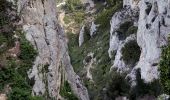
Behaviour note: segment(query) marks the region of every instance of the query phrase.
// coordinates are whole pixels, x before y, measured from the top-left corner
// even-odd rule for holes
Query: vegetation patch
[[[126,38],[127,37],[131,35],[132,34],[136,34],[137,33],[137,29],[139,29],[135,26],[133,26],[133,22],[127,21],[129,22],[126,22],[121,25],[120,26],[118,30],[117,29],[118,36],[120,40],[125,40]]]
[[[109,24],[112,16],[114,13],[115,12],[122,7],[122,4],[117,4],[113,6],[115,7],[103,7],[106,9],[97,14],[96,21],[95,19],[96,24],[100,24],[100,27],[94,36],[91,38],[89,34],[89,27],[85,27],[84,40],[85,40],[82,46],[80,48],[78,45],[78,34],[68,33],[67,35],[69,39],[68,45],[69,49],[69,54],[71,58],[71,62],[73,66],[75,72],[83,79],[86,86],[87,86],[90,97],[91,100],[100,100],[97,98],[103,95],[101,92],[106,85],[106,81],[108,80],[109,71],[111,66],[111,58],[110,60],[107,50],[108,52],[109,46],[109,29],[110,24]],[[83,61],[90,52],[94,53],[94,58],[96,58],[98,62],[97,63],[92,66],[94,66],[92,70],[91,68],[91,73],[93,77],[93,82],[87,79],[86,79],[83,68],[84,68]]]
[[[107,51],[109,47],[109,31],[103,30],[99,30],[93,38],[90,38],[89,31],[85,29],[85,40],[84,44],[80,47],[78,45],[78,36],[77,34],[73,34],[69,33],[68,35],[69,39],[68,46],[69,44],[69,54],[71,58],[71,62],[76,73],[83,78],[91,96],[90,98],[93,99],[97,97],[100,93],[100,90],[102,90],[102,87],[105,86],[105,81],[107,77],[107,75],[110,69],[111,63],[111,59],[110,59]],[[84,69],[83,60],[85,59],[89,52],[93,52],[94,54],[94,56],[99,62],[93,66],[95,66],[95,68],[91,70],[92,75],[95,82],[95,84],[86,79],[84,76],[83,67]]]
[[[32,62],[30,61],[34,61],[35,56],[36,58],[37,52],[30,43],[31,42],[27,41],[24,37],[25,37],[22,33],[21,37],[20,41],[21,39],[20,43],[21,41],[21,47],[20,45],[21,52],[19,58],[28,62],[28,61]]]
[[[114,100],[115,100],[116,97],[121,96],[128,96],[130,88],[130,86],[127,80],[125,79],[126,75],[127,74],[122,74],[114,72],[112,73],[114,74],[110,75],[110,80],[108,80],[108,82],[106,94],[109,99]]]
[[[119,3],[114,3],[116,4],[108,7],[106,7],[100,12],[99,12],[96,18],[95,22],[101,26],[98,28],[105,28],[105,29],[109,28],[110,24],[110,21],[114,13],[121,9],[123,4],[122,5],[122,0],[120,0]]]
[[[12,24],[18,19],[15,19],[15,21],[11,20],[11,17],[15,17],[17,18],[17,16],[9,15],[9,12],[7,11],[15,11],[14,6],[13,8],[12,3],[10,3],[5,0],[1,0],[0,3],[0,48],[2,45],[3,49],[2,47],[0,51],[1,59],[4,61],[0,61],[0,93],[3,93],[7,94],[8,98],[8,100],[45,100],[41,97],[36,96],[34,97],[30,94],[32,93],[32,89],[30,81],[28,78],[27,72],[31,67],[32,69],[33,62],[37,54],[36,49],[35,51],[33,47],[25,38],[25,34],[20,31],[17,30],[15,25]],[[19,57],[13,58],[10,55],[9,57],[8,50],[13,47],[14,47],[14,43],[15,39],[13,37],[14,34],[16,34],[20,37],[20,41],[19,41],[21,45],[20,44],[21,53]],[[5,47],[3,47],[3,44],[5,44]],[[13,32],[15,31],[16,33]]]
[[[34,60],[37,54],[32,45],[30,45],[28,41],[23,37],[22,36],[20,43],[21,41],[21,55],[20,59],[12,58],[6,58],[7,60],[6,66],[2,67],[4,68],[0,70],[0,91],[3,92],[5,91],[5,88],[8,84],[11,88],[11,90],[8,94],[8,99],[11,100],[44,100],[42,99],[37,99],[42,97],[32,97],[31,94],[32,90],[31,89],[31,84],[29,84],[29,80],[27,75],[27,71],[31,68]],[[25,55],[27,55],[26,59],[25,56]],[[24,57],[22,56],[23,54],[24,56]],[[21,34],[23,34],[22,32]]]
[[[135,100],[141,97],[143,97],[147,95],[157,97],[162,93],[162,90],[159,80],[154,80],[153,82],[149,83],[146,84],[142,78],[141,80],[141,73],[139,68],[136,73],[136,84],[137,82],[136,86],[131,89],[129,96],[130,100]]]
[[[162,54],[160,64],[159,71],[160,69],[160,78],[161,84],[163,88],[165,93],[168,94],[170,94],[170,45],[168,45],[168,46],[163,48],[162,50]]]
[[[132,40],[130,41],[124,45],[124,47],[122,49],[122,59],[124,60],[125,64],[134,66],[134,64],[138,61],[139,61],[140,56],[141,52],[140,48],[137,43],[136,40]]]
[[[74,95],[68,82],[69,81],[65,81],[63,85],[60,89],[60,95],[66,99],[69,100],[78,100],[78,98]]]
[[[66,3],[65,7],[66,11],[70,12],[74,12],[74,11],[82,9],[83,5],[82,5],[80,0],[67,0]]]
[[[126,73],[120,74],[121,73],[117,73],[115,72],[111,73],[109,80],[107,82],[107,87],[103,93],[106,93],[104,94],[107,99],[108,100],[115,100],[115,98],[121,96],[125,96],[129,98],[131,100],[138,100],[139,98],[143,98],[145,96],[154,96],[156,98],[162,93],[162,89],[160,84],[159,81],[160,80],[154,80],[153,82],[149,83],[145,83],[143,79],[141,79],[140,69],[138,69],[136,73],[136,86],[132,87],[130,85],[128,81],[128,80],[125,79],[126,75]]]

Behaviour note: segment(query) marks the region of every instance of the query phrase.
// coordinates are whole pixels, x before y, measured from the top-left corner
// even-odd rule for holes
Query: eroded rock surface
[[[118,52],[120,50],[118,49],[121,45],[121,42],[117,35],[116,31],[120,26],[124,22],[129,20],[134,22],[137,27],[138,25],[137,38],[137,42],[141,49],[141,54],[139,62],[137,64],[131,72],[130,75],[134,80],[135,76],[135,73],[136,69],[140,68],[141,70],[141,78],[145,80],[146,82],[150,82],[155,79],[159,79],[158,64],[160,59],[161,53],[161,47],[167,44],[168,38],[167,40],[170,30],[170,26],[168,22],[170,21],[170,1],[168,0],[124,0],[124,9],[121,11],[116,13],[112,18],[111,22],[110,41],[109,56],[112,57],[112,53],[113,51],[117,51]],[[139,20],[135,20],[138,19],[138,18],[134,16],[134,11],[135,13],[139,13]],[[123,67],[125,67],[124,64],[120,64],[122,65],[117,65],[118,69],[120,69]],[[120,62],[121,60],[115,61],[118,59],[115,59],[114,64],[114,66],[116,62]],[[121,54],[117,53],[116,57],[119,55]]]
[[[60,93],[61,84],[61,80],[68,80],[72,88],[74,93],[78,96],[79,99],[84,100],[89,100],[87,90],[82,84],[80,78],[76,74],[74,71],[70,62],[70,58],[68,54],[67,47],[66,37],[62,28],[58,23],[56,11],[56,1],[54,0],[20,0],[18,3],[19,9],[18,7],[18,12],[21,12],[23,29],[26,33],[26,37],[34,46],[37,50],[38,51],[38,55],[34,63],[33,68],[28,71],[28,75],[30,79],[35,81],[35,83],[33,86],[33,95],[44,95],[46,92],[50,97],[58,99],[60,98],[59,91]]]
[[[159,75],[158,68],[158,64],[160,59],[161,53],[161,47],[167,44],[168,39],[168,35],[170,31],[170,25],[167,23],[165,22],[169,22],[170,18],[168,17],[170,13],[170,1],[168,0],[161,1],[159,0],[149,0],[151,1],[145,0],[141,0],[139,7],[140,7],[140,11],[139,22],[137,23],[141,23],[138,26],[137,40],[138,44],[142,49],[142,50],[139,62],[135,68],[140,68],[141,70],[141,77],[147,82],[149,82],[153,80],[153,79],[157,79]]]

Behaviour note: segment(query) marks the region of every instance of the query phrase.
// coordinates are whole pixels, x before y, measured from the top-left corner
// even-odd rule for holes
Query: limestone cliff
[[[19,11],[18,9],[19,14],[20,12],[23,29],[26,33],[26,37],[34,46],[37,50],[38,52],[38,56],[37,56],[32,69],[29,70],[28,73],[29,78],[35,81],[34,85],[33,86],[33,95],[48,95],[53,98],[59,99],[61,98],[59,93],[62,85],[65,80],[69,80],[68,81],[72,88],[74,92],[78,97],[79,99],[83,100],[87,100],[89,99],[87,91],[87,89],[83,86],[79,77],[74,71],[71,64],[70,63],[70,58],[68,54],[67,48],[67,43],[64,31],[63,30],[60,26],[57,19],[56,8],[56,1],[54,0],[20,0],[18,3]]]
[[[103,100],[168,100],[169,97],[164,90],[160,81],[160,62],[162,50],[162,47],[169,45],[168,43],[168,39],[170,32],[170,0],[56,0],[2,0],[0,3],[0,71],[0,99],[2,98],[12,100],[25,100],[23,99],[33,100]],[[165,73],[167,79],[169,74]],[[165,83],[167,87],[170,83]]]
[[[111,57],[111,52],[118,49],[117,54],[114,63],[113,68],[116,67],[120,70],[122,71],[126,69],[127,70],[129,69],[128,68],[121,59],[118,48],[121,48],[122,41],[118,38],[118,33],[117,35],[116,31],[122,23],[129,21],[133,21],[134,25],[138,26],[137,37],[137,42],[141,49],[141,52],[139,61],[135,67],[130,74],[131,77],[134,78],[134,74],[136,69],[140,68],[141,70],[141,76],[146,82],[150,82],[155,79],[158,79],[159,75],[158,69],[158,65],[160,58],[161,51],[161,47],[167,44],[169,32],[170,31],[169,20],[169,5],[170,0],[159,1],[161,0],[129,0],[124,0],[124,5],[125,13],[124,10],[123,10],[115,14],[112,18],[111,23],[110,40],[110,44],[109,53]],[[134,16],[133,12],[137,12],[139,14],[135,17]],[[139,20],[138,21],[138,15],[139,16]],[[137,20],[132,19],[136,18]]]

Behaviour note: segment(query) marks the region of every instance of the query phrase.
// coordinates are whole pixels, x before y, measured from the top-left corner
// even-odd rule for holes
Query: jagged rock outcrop
[[[119,12],[115,13],[113,17],[112,18],[111,22],[110,41],[109,56],[112,57],[112,52],[114,51],[118,52],[119,50],[118,49],[120,45],[121,47],[121,42],[117,35],[116,31],[120,26],[123,23],[127,21],[133,21],[135,24],[134,25],[138,26],[137,37],[137,42],[138,44],[141,48],[141,54],[139,62],[137,64],[131,72],[129,76],[133,79],[135,79],[135,73],[136,69],[140,68],[141,70],[141,78],[145,80],[146,82],[150,82],[154,79],[156,79],[159,77],[158,66],[161,54],[161,47],[167,44],[167,40],[170,30],[170,23],[169,25],[170,17],[170,1],[168,0],[124,0],[124,9]],[[127,67],[123,64],[116,64],[118,69],[125,67]],[[135,11],[135,14],[139,13],[139,21],[137,17],[138,16],[133,16]],[[115,61],[117,60],[116,58],[114,62],[114,66],[116,62],[120,62],[122,60]],[[116,57],[121,54],[117,53]]]
[[[86,78],[93,82],[93,77],[91,73],[91,69],[93,68],[93,64],[97,63],[96,62],[96,58],[94,58],[94,53],[91,52],[89,53],[88,54],[85,58],[83,62],[83,63],[85,66],[84,67],[86,71],[87,75],[86,73]]]
[[[139,22],[137,23],[141,23],[138,26],[137,40],[138,44],[142,49],[142,50],[139,62],[135,68],[140,68],[141,70],[141,78],[148,82],[152,81],[153,79],[157,79],[159,75],[158,68],[158,64],[160,59],[161,53],[161,47],[167,44],[169,32],[170,32],[170,22],[169,24],[170,18],[170,0],[141,0],[139,5],[140,11]]]
[[[93,34],[94,36],[96,32],[99,25],[97,25],[93,22],[91,24],[90,31],[90,35],[92,38]]]
[[[70,84],[71,88],[72,88],[74,93],[78,96],[79,99],[84,100],[89,100],[87,89],[83,86],[79,77],[74,71],[70,62],[70,58],[68,54],[67,47],[66,37],[62,28],[58,23],[56,11],[56,1],[54,0],[22,0],[18,1],[18,12],[20,12],[21,18],[21,23],[26,34],[26,38],[32,43],[37,50],[38,51],[38,55],[34,63],[33,68],[28,71],[28,75],[31,80],[35,81],[34,85],[33,86],[33,95],[43,95],[45,94],[50,96],[48,97],[56,98],[56,100],[60,99],[60,95],[59,94],[61,86],[61,84],[63,80],[67,80]]]
[[[124,7],[120,12],[117,12],[114,14],[110,23],[111,24],[110,35],[110,44],[109,48],[110,47],[108,51],[110,57],[112,57],[112,52],[118,49],[119,46],[121,41],[118,37],[118,35],[116,31],[119,29],[120,25],[128,21],[137,21],[136,18],[136,17],[138,13],[138,9],[132,10],[130,6],[128,6]]]
[[[84,34],[85,26],[82,26],[82,27],[79,34],[79,47],[83,44],[84,40]]]
[[[126,43],[127,43],[132,40],[136,40],[136,36],[136,35],[134,34],[130,35],[130,36],[125,39],[127,40],[122,41],[121,40],[118,48],[116,52],[115,59],[111,68],[112,69],[117,68],[117,71],[121,72],[125,72],[130,70],[129,65],[126,65],[122,58],[122,49]]]

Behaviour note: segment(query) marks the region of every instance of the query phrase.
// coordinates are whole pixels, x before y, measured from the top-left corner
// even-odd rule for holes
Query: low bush
[[[36,57],[37,53],[36,51],[30,43],[30,42],[26,40],[24,36],[21,36],[21,42],[20,40],[21,47],[20,45],[21,52],[19,58],[23,60],[30,61],[34,61],[35,57]]]
[[[132,40],[130,41],[124,45],[124,47],[122,49],[122,59],[124,60],[125,64],[129,65],[133,65],[132,66],[138,61],[139,61],[140,56],[141,52],[140,48],[137,43],[136,40]]]
[[[73,12],[73,11],[82,9],[83,5],[82,5],[80,0],[67,0],[66,2],[65,9],[69,12]]]
[[[161,84],[165,93],[170,94],[170,46],[169,43],[167,47],[163,47],[162,50],[161,58],[159,66],[161,67],[159,67],[160,73],[160,78]]]
[[[127,21],[129,22],[126,22],[121,25],[120,26],[118,30],[117,29],[118,36],[120,40],[125,40],[126,38],[127,37],[132,34],[136,34],[137,32],[137,27],[133,26],[133,22]]]
[[[113,72],[111,76],[110,80],[108,80],[107,95],[108,98],[110,98],[110,100],[115,100],[116,97],[121,96],[128,96],[130,88],[130,86],[128,82],[125,78],[125,75],[119,73]]]
[[[65,81],[63,85],[60,89],[60,95],[66,99],[69,100],[78,100],[78,98],[74,95],[68,82],[69,81]]]
[[[85,13],[80,11],[76,12],[75,12],[73,16],[74,16],[74,19],[76,23],[82,23],[85,18]]]
[[[8,94],[8,99],[11,100],[34,100],[29,98],[34,98],[34,97],[31,96],[32,88],[28,81],[29,81],[27,74],[27,72],[32,66],[34,60],[37,54],[32,45],[26,40],[24,36],[21,39],[21,52],[20,59],[13,58],[7,59],[6,64],[3,69],[0,70],[0,92],[3,92],[6,85],[9,85],[11,87],[11,91]],[[42,100],[43,99],[39,99],[35,97],[35,98],[35,100]],[[19,33],[22,34],[23,36],[23,33]]]
[[[109,8],[104,8],[104,10],[101,10],[103,11],[98,14],[96,19],[95,22],[100,25],[100,28],[104,29],[102,28],[106,29],[109,28],[110,22],[111,19],[114,13],[118,11],[118,10],[122,8],[122,3],[117,3],[117,4]]]
[[[149,83],[145,83],[143,79],[141,79],[141,73],[139,68],[136,72],[136,86],[131,89],[129,96],[130,100],[135,100],[140,97],[147,96],[145,95],[153,96],[157,97],[158,96],[162,93],[162,89],[160,84],[159,81],[160,80],[154,80],[153,82]]]

